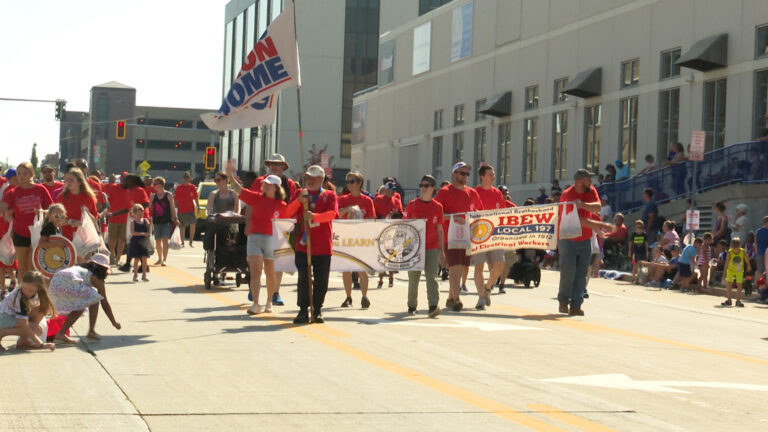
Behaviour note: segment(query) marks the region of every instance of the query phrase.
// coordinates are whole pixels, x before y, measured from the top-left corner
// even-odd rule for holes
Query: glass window
[[[252,147],[253,145],[251,136],[251,130],[251,128],[243,129],[242,145],[241,158],[242,159],[241,168],[243,170],[251,170],[254,168],[252,162]]]
[[[464,124],[465,119],[464,110],[464,104],[457,104],[459,105],[455,105],[454,110],[454,123],[453,121],[454,126],[456,126]]]
[[[475,121],[480,121],[485,119],[486,115],[485,114],[480,112],[481,109],[484,104],[488,101],[484,98],[476,101],[475,106]]]
[[[621,63],[621,88],[626,88],[634,86],[639,83],[639,59],[633,59]]]
[[[433,171],[432,173],[439,185],[442,174],[442,151],[443,137],[434,137],[433,140],[432,161]]]
[[[539,105],[539,91],[538,85],[526,87],[525,92],[526,97],[525,106],[525,110],[529,110],[538,109]],[[558,90],[556,82],[555,89],[556,93],[557,92],[563,89],[561,88]]]
[[[229,144],[231,135],[231,131],[226,131],[221,139],[221,150],[218,156],[219,161],[226,160],[231,158],[230,148]]]
[[[567,102],[568,96],[561,91],[567,86],[568,82],[568,78],[562,78],[554,81],[554,98],[553,103],[555,104],[560,103]]]
[[[481,162],[486,162],[486,127],[476,128],[474,134],[474,160],[473,167],[477,168]]]
[[[254,3],[249,6],[246,12],[246,36],[244,50],[244,55],[247,55],[252,50],[255,43],[256,37],[256,29],[257,25],[256,18],[256,4]]]
[[[760,58],[768,56],[768,25],[764,25],[756,28],[756,46],[755,59]]]
[[[628,163],[631,171],[635,168],[637,145],[638,96],[626,98],[620,100],[620,121],[621,119],[619,141],[620,145],[619,152],[620,157],[623,163]]]
[[[498,183],[507,185],[510,184],[511,154],[511,125],[509,122],[503,123],[498,126]]]
[[[531,183],[536,181],[536,162],[537,154],[538,132],[537,118],[529,118],[524,120],[524,148],[523,155],[524,159],[523,170],[523,183]]]
[[[678,141],[679,107],[679,88],[665,90],[660,92],[659,97],[659,107],[658,148],[658,160],[665,158],[668,153],[670,146]]]
[[[601,124],[601,104],[585,107],[585,157],[584,166],[590,171],[595,172],[599,171],[600,163],[600,146]]]
[[[271,8],[270,6],[271,17],[270,22],[274,21],[274,19],[278,17],[282,11],[282,7],[281,6],[282,0],[271,0]],[[263,0],[261,1],[265,1],[267,0]]]
[[[464,160],[464,132],[458,132],[453,134],[453,149],[452,153],[453,157],[452,163]]]
[[[443,110],[441,109],[439,110],[434,111],[434,126],[433,130],[439,130],[443,128]]]
[[[224,61],[224,85],[222,97],[225,96],[231,85],[232,81],[232,57],[233,35],[233,22],[226,23],[225,38]]]
[[[768,70],[755,71],[755,75],[754,114],[754,121],[753,138],[760,138],[768,135],[768,122],[765,117],[768,113]]]
[[[553,114],[553,174],[555,179],[563,179],[566,177],[567,165],[567,137],[568,121],[567,110]]]
[[[665,79],[673,77],[676,77],[680,75],[680,66],[674,63],[680,58],[681,54],[681,49],[679,48],[678,48],[662,52],[660,58],[660,79]]]
[[[705,151],[707,152],[724,147],[725,143],[726,98],[727,82],[725,78],[709,81],[704,83],[703,118],[703,128],[706,133],[706,144]]]
[[[242,13],[235,19],[234,40],[233,65],[233,75],[232,77],[233,81],[241,69],[243,61],[243,41],[244,31],[244,13]]]
[[[259,9],[258,10],[258,38],[260,38],[266,30],[268,23],[268,0],[259,0],[258,5]]]

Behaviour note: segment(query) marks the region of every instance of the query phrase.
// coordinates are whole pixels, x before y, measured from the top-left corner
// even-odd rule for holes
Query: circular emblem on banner
[[[404,224],[395,224],[389,226],[382,231],[379,237],[378,242],[382,263],[387,267],[398,267],[402,265],[408,266],[412,264],[414,259],[418,261],[418,256],[420,248],[420,239],[418,230],[410,225]]]
[[[39,244],[35,249],[33,255],[33,263],[36,269],[46,277],[49,278],[53,276],[53,274],[62,269],[70,267],[75,264],[76,255],[74,247],[71,241],[60,235],[50,236],[50,239],[64,240],[64,244],[58,244],[42,247]]]
[[[485,219],[481,219],[472,223],[470,227],[471,235],[471,241],[477,244],[482,243],[489,239],[493,232],[494,226],[489,220]]]

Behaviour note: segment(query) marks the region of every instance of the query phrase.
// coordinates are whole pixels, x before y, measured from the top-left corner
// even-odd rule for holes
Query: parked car
[[[196,235],[202,235],[206,228],[207,212],[206,208],[207,206],[207,200],[211,192],[217,189],[217,186],[215,182],[204,182],[199,183],[198,187],[199,207],[196,214]]]

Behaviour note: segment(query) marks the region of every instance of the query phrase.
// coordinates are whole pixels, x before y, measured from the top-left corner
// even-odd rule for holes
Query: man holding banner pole
[[[574,176],[574,184],[563,192],[561,196],[558,220],[562,221],[567,208],[575,205],[581,225],[581,235],[575,238],[567,239],[559,238],[558,243],[560,262],[560,275],[558,299],[559,303],[559,312],[573,316],[581,316],[585,314],[581,308],[587,280],[587,275],[591,259],[591,241],[594,229],[606,231],[612,229],[612,225],[600,221],[600,216],[601,205],[599,196],[590,179],[594,174],[585,169],[578,169]]]
[[[478,295],[478,301],[476,305],[476,310],[484,310],[486,306],[490,306],[491,302],[491,291],[495,282],[504,270],[504,263],[505,259],[503,250],[492,250],[473,254],[470,261],[474,268],[474,280]],[[495,175],[494,168],[488,164],[482,164],[478,170],[478,175],[482,183],[475,188],[480,200],[480,204],[478,210],[492,210],[505,208],[507,204],[500,190],[494,187]],[[490,274],[487,282],[485,282],[483,275],[484,266],[487,262]]]

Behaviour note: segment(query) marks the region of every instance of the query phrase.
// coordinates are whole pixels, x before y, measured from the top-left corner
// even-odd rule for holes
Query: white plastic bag
[[[175,250],[181,249],[182,247],[181,239],[180,234],[180,227],[176,226],[178,227],[174,227],[169,241],[169,248]]]
[[[81,258],[85,257],[90,253],[96,253],[102,246],[102,240],[95,226],[88,210],[83,207],[82,209],[81,224],[77,229],[73,235],[73,245],[76,251],[77,256]]]
[[[471,249],[470,234],[470,228],[464,216],[453,215],[450,220],[447,239],[448,239],[448,249]],[[456,221],[460,219],[460,223]]]
[[[571,239],[579,237],[582,235],[582,228],[578,213],[578,210],[574,203],[563,203],[563,209],[562,216],[559,222],[560,227],[559,234],[559,239]]]
[[[42,228],[45,222],[45,218],[44,214],[41,210],[36,213],[33,224],[29,226],[31,246],[32,250],[36,248],[39,243]]]
[[[600,254],[600,249],[599,242],[597,237],[597,233],[593,230],[593,235],[591,241],[591,252],[593,255],[596,254]]]
[[[16,257],[16,253],[12,238],[13,226],[13,222],[11,222],[9,226],[8,230],[4,236],[0,240],[0,261],[4,264],[8,266],[12,265]]]

